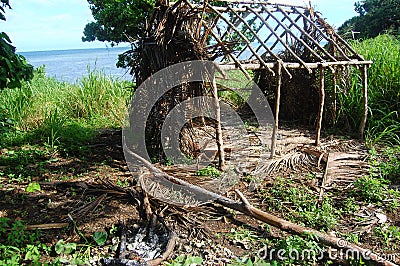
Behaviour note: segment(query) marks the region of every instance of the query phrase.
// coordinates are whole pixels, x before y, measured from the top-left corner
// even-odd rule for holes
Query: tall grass
[[[34,77],[31,81],[23,83],[21,88],[0,90],[0,120],[3,124],[0,145],[11,145],[21,141],[34,142],[45,142],[53,146],[60,143],[69,144],[77,144],[88,141],[97,129],[119,127],[123,124],[127,103],[131,95],[133,86],[131,82],[118,80],[108,76],[98,70],[88,70],[88,75],[83,77],[74,84],[60,82],[53,78],[46,77],[44,68],[37,68]]]
[[[367,122],[365,135],[368,144],[373,145],[379,142],[387,144],[400,144],[400,63],[400,41],[393,36],[389,35],[381,35],[375,38],[353,43],[353,46],[358,53],[364,56],[365,59],[373,61],[373,65],[369,68],[368,72],[369,116]],[[362,114],[361,92],[362,86],[359,71],[353,70],[349,77],[349,85],[345,93],[340,94],[341,107],[341,111],[348,120],[348,124],[355,129],[361,120]]]

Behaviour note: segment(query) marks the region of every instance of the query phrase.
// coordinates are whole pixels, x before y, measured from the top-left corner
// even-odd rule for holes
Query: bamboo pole
[[[362,82],[363,100],[362,98],[363,106],[363,114],[359,128],[359,132],[360,138],[361,139],[363,140],[364,136],[364,132],[368,114],[368,66],[366,65],[364,65],[361,70],[362,78]]]
[[[325,70],[324,66],[320,65],[319,70],[320,77],[319,92],[320,102],[319,106],[319,110],[317,120],[316,136],[315,141],[315,145],[318,146],[319,146],[320,142],[320,136],[322,124],[323,114],[324,109],[325,93]]]
[[[277,86],[276,90],[275,109],[275,121],[271,142],[271,153],[270,158],[273,158],[275,155],[276,144],[278,127],[279,127],[279,117],[280,97],[281,93],[282,77],[282,61],[278,61],[277,68]]]

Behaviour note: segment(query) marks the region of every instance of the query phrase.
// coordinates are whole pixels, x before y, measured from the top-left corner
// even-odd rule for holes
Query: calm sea
[[[118,58],[118,54],[122,53],[129,48],[115,47],[113,48],[79,49],[67,50],[40,51],[30,52],[20,52],[27,60],[31,64],[35,67],[37,67],[45,65],[45,69],[48,76],[54,77],[61,81],[65,81],[73,83],[75,82],[83,76],[88,74],[88,68],[102,70],[107,75],[127,80],[132,80],[132,78],[126,70],[116,67],[116,63]]]

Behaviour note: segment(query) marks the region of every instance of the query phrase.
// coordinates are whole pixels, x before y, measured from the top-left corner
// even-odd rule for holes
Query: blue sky
[[[106,47],[107,43],[97,42],[90,43],[81,41],[82,33],[85,25],[89,22],[93,20],[87,1],[83,0],[11,0],[12,10],[6,10],[7,22],[1,22],[1,31],[5,31],[10,37],[19,52],[28,51],[75,49]],[[311,3],[316,10],[321,12],[330,24],[337,27],[350,18],[357,15],[354,11],[354,4],[355,0],[312,0]],[[284,2],[294,4],[302,4],[304,0],[272,0],[275,2]]]

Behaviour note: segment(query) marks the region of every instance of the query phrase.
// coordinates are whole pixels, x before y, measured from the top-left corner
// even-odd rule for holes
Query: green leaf
[[[75,251],[77,246],[76,243],[65,243],[64,240],[61,239],[56,243],[55,248],[56,253],[60,255],[61,254],[66,254],[66,255],[70,254]]]
[[[99,245],[103,245],[106,242],[108,235],[106,232],[95,232],[92,237],[93,237],[94,241]]]
[[[31,182],[33,183],[29,183],[26,189],[26,192],[31,193],[37,191],[41,191],[41,189],[40,184],[36,182]]]
[[[204,260],[200,257],[196,257],[188,256],[186,260],[185,261],[184,266],[201,265],[203,261]]]

